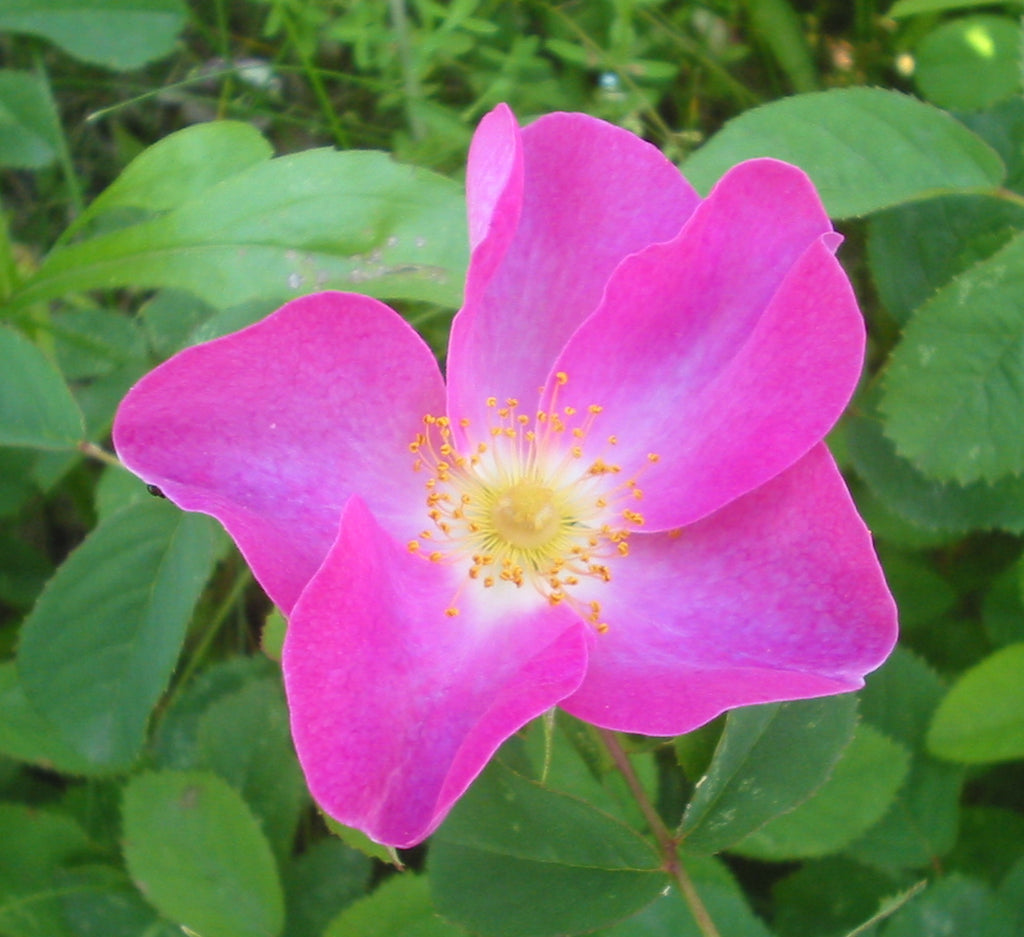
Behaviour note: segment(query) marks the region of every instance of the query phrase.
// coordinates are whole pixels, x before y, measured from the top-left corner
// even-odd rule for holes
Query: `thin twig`
[[[599,728],[598,732],[616,767],[623,777],[646,820],[657,842],[665,870],[672,878],[686,902],[703,937],[721,937],[695,887],[678,856],[678,841],[670,832],[648,797],[616,735],[609,730]]]

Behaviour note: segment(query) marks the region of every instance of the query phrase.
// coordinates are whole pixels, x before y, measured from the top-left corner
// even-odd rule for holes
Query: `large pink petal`
[[[470,583],[458,603],[463,612],[455,618],[444,615],[464,574],[413,555],[387,537],[358,498],[346,507],[339,537],[329,556],[296,605],[290,620],[284,651],[284,670],[295,744],[312,793],[326,811],[341,822],[362,829],[377,841],[400,847],[411,846],[428,836],[505,739],[579,686],[586,664],[586,640],[581,623],[567,610],[550,606],[537,596],[531,610],[502,610],[500,601],[476,608]]]
[[[418,521],[410,520],[422,496],[422,480],[414,474],[408,445],[422,428],[422,416],[443,406],[443,384],[432,353],[414,331],[384,304],[366,297],[340,293],[322,293],[295,300],[264,320],[240,332],[182,352],[143,378],[122,402],[114,424],[114,443],[124,464],[180,506],[216,516],[232,534],[262,585],[275,602],[288,611],[325,557],[336,536],[341,509],[352,493],[359,493],[396,536],[415,535]]]
[[[448,362],[450,415],[486,422],[485,399],[516,397],[531,407],[558,353],[577,326],[597,307],[610,274],[624,257],[655,242],[674,238],[700,199],[676,169],[656,148],[621,129],[582,114],[553,114],[540,119],[520,133],[507,109],[499,109],[484,119],[474,141],[468,172],[469,217],[474,249],[468,274],[464,305],[453,326]]]
[[[615,729],[657,735],[673,735],[691,730],[727,709],[743,705],[829,694],[859,688],[863,677],[885,659],[896,639],[896,611],[873,551],[869,535],[826,448],[821,444],[781,476],[673,537],[667,533],[633,536],[630,555],[617,564],[601,605],[610,630],[593,638],[587,677],[579,690],[561,706],[584,720]]]
[[[568,385],[558,388],[558,403],[581,409],[593,404],[604,408],[588,441],[588,456],[601,457],[632,474],[653,450],[661,459],[644,471],[642,512],[650,530],[690,523],[780,473],[825,436],[847,403],[861,372],[865,329],[848,279],[832,253],[836,240],[811,183],[799,169],[770,159],[743,163],[725,176],[673,243],[655,246],[626,260],[615,273],[601,308],[574,335],[555,367],[568,375]],[[618,438],[617,447],[602,449],[609,434]]]

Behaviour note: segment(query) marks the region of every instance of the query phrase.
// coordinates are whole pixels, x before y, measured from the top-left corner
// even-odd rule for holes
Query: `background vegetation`
[[[681,740],[626,740],[633,771],[668,825],[684,824],[683,861],[722,935],[929,937],[952,933],[1007,937],[1024,932],[1024,425],[1024,135],[1019,4],[940,0],[602,0],[556,3],[483,0],[0,0],[0,894],[0,936],[9,937],[170,936],[184,927],[205,937],[603,933],[611,937],[700,934],[699,925],[664,877],[649,827],[621,773],[586,728],[561,717],[550,739],[536,726],[510,744],[428,845],[396,859],[349,831],[330,833],[309,799],[290,746],[276,657],[283,626],[219,528],[155,499],[110,457],[107,434],[117,401],[138,377],[179,348],[253,322],[293,295],[323,287],[358,289],[394,302],[441,354],[466,263],[460,173],[476,120],[503,100],[525,121],[548,110],[586,110],[655,141],[704,192],[726,167],[750,155],[780,155],[810,171],[846,240],[840,256],[855,281],[870,331],[870,361],[861,391],[831,441],[872,529],[901,610],[902,646],[858,697],[741,711]]]

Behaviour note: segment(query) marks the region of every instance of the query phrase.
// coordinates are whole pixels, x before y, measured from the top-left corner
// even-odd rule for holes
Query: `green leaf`
[[[1019,59],[1022,36],[1020,22],[1002,16],[977,15],[958,18],[941,24],[927,35],[916,48],[914,81],[923,96],[940,107],[963,110],[980,110],[1013,96],[1020,90],[1020,72]]]
[[[580,799],[546,789],[513,773],[495,761],[480,776],[433,837],[427,865],[436,906],[442,914],[474,931],[497,937],[540,937],[590,931],[634,913],[653,899],[667,883],[656,852],[637,833]]]
[[[743,891],[721,861],[710,857],[686,857],[685,869],[720,934],[747,937],[772,937],[771,932],[751,910]],[[702,937],[702,933],[677,888],[673,887],[664,891],[656,900],[626,921],[599,932],[599,937]]]
[[[121,173],[114,182],[95,199],[75,222],[70,230],[82,229],[102,215],[116,210],[135,209],[151,212],[164,212],[199,197],[211,187],[250,167],[271,159],[272,147],[252,125],[235,121],[211,121],[180,130],[158,141],[138,155]]]
[[[1001,899],[1006,903],[1007,907],[1013,909],[1017,920],[1018,932],[1024,930],[1024,856],[1022,856],[1009,871],[999,886],[998,893]]]
[[[279,676],[252,681],[237,691],[214,701],[203,714],[198,725],[195,767],[213,770],[230,783],[244,797],[258,819],[275,853],[282,858],[290,854],[301,812],[308,802],[305,782],[292,747],[288,716]]]
[[[374,296],[416,299],[456,306],[460,303],[467,252],[462,191],[456,183],[429,172],[400,165],[377,152],[313,150],[250,165],[162,216],[56,249],[10,301],[15,308],[79,291],[123,287],[186,289],[213,306],[224,307],[255,299],[276,303],[321,289],[351,289]]]
[[[164,690],[178,655],[192,609],[211,572],[217,541],[212,520],[204,516],[184,513],[156,498],[114,514],[94,530],[58,570],[23,627],[18,662],[23,687],[32,705],[63,731],[65,741],[101,771],[124,769],[132,763],[142,746],[150,712]]]
[[[55,160],[61,147],[61,129],[54,104],[46,83],[33,73],[0,69],[0,166],[31,169],[47,166]],[[0,0],[0,28],[2,28],[2,0]]]
[[[890,9],[887,15],[894,18],[900,18],[920,14],[935,13],[950,10],[957,10],[980,6],[991,6],[990,0],[897,0]],[[1019,0],[1009,0],[1014,5],[1020,6]]]
[[[838,851],[879,820],[890,806],[909,769],[910,756],[907,750],[868,725],[862,724],[836,764],[831,777],[809,799],[789,813],[780,815],[731,848],[739,854],[769,861],[823,856]]]
[[[56,313],[50,317],[50,321],[57,357],[62,372],[71,382],[92,379],[109,374],[120,367],[131,367],[135,362],[147,364],[144,336],[134,320],[120,313],[98,308],[86,308],[74,312]]]
[[[987,142],[1000,156],[1007,168],[1006,188],[1019,193],[1024,185],[1024,96],[1019,95],[983,111],[958,114],[959,119],[971,130]]]
[[[119,70],[134,69],[171,52],[187,17],[183,0],[0,0],[0,30],[29,33],[46,38],[81,60]]]
[[[154,354],[159,358],[164,359],[196,341],[195,331],[201,328],[214,314],[215,310],[185,291],[171,289],[159,291],[139,308],[138,317]]]
[[[940,758],[970,764],[1004,761],[1024,757],[1024,642],[1002,648],[962,674],[939,705],[928,733],[928,749]]]
[[[31,607],[46,581],[53,572],[53,567],[49,560],[39,549],[22,537],[0,527],[0,601],[22,608]]]
[[[846,854],[895,876],[907,869],[927,870],[954,846],[958,828],[960,794],[964,778],[963,768],[937,761],[924,751],[924,739],[933,712],[943,694],[943,684],[929,667],[908,651],[898,647],[881,668],[867,677],[865,689],[861,693],[861,713],[868,723],[904,745],[913,753],[911,769],[892,806],[882,819],[846,849]]]
[[[382,845],[372,840],[362,831],[342,824],[323,813],[322,818],[329,831],[348,847],[357,851],[369,858],[378,860],[385,863],[400,865],[396,860],[397,854],[392,848]]]
[[[79,859],[88,852],[89,842],[83,830],[69,818],[53,812],[20,804],[0,803],[0,881],[0,932],[6,937],[62,937],[66,934],[59,905],[55,899],[54,876],[64,863]]]
[[[57,770],[70,774],[89,774],[94,765],[66,741],[60,731],[29,703],[19,680],[15,663],[9,660],[0,665],[0,752],[17,759],[51,770]]]
[[[1014,810],[990,806],[967,806],[962,810],[959,834],[953,851],[948,855],[944,864],[946,869],[982,877],[992,886],[996,886],[1011,872],[1014,865],[1024,857],[1024,814]]]
[[[1024,564],[1019,561],[990,581],[982,602],[982,620],[987,638],[994,647],[1001,647],[1018,642],[1024,641],[1024,595],[1022,595],[1022,575]]]
[[[86,865],[58,870],[53,889],[69,933],[77,937],[113,937],[117,935],[143,935],[147,937],[181,937],[180,929],[160,919],[155,911],[136,890],[122,869],[103,865]]]
[[[995,253],[1024,227],[1024,207],[1001,198],[957,195],[905,205],[881,212],[870,219],[868,249],[871,272],[886,310],[901,325],[905,324],[914,310],[954,277]],[[920,236],[926,230],[928,237]]]
[[[779,100],[740,114],[686,160],[683,169],[688,179],[704,193],[728,168],[745,159],[769,155],[798,165],[811,176],[831,217],[861,216],[900,203],[966,190],[989,190],[1002,183],[1006,171],[994,150],[946,113],[897,92],[870,88],[853,88],[805,94]]]
[[[777,912],[772,924],[780,937],[839,937],[846,934],[876,913],[900,888],[893,879],[842,857],[829,857],[821,860],[810,861],[797,871],[778,882],[773,889]]]
[[[84,436],[83,417],[62,377],[38,348],[21,334],[6,328],[0,328],[0,445],[52,449],[73,448]]]
[[[426,877],[405,874],[393,877],[385,882],[371,895],[355,903],[335,917],[324,932],[322,937],[427,937],[462,937],[465,931],[439,918],[431,901]]]
[[[885,937],[947,937],[960,934],[981,937],[1017,937],[1018,933],[1011,910],[984,884],[956,875],[951,875],[937,881],[922,894],[899,911],[888,923],[882,932]]]
[[[994,255],[955,279],[913,315],[889,361],[881,404],[886,434],[896,443],[897,451],[935,479],[966,484],[977,481],[993,482],[1005,476],[1024,474],[1024,435],[1020,431],[1020,415],[1024,410],[1024,234],[1019,235]]]
[[[223,779],[205,772],[162,772],[149,772],[132,779],[125,788],[123,806],[124,855],[130,875],[143,894],[165,916],[200,934],[221,937],[274,937],[282,931],[284,915],[283,894],[271,851],[246,803]]]
[[[849,453],[855,469],[881,501],[892,511],[924,529],[956,533],[974,530],[1000,529],[1016,533],[1024,532],[1024,478],[1007,478],[993,484],[977,482],[964,486],[929,478],[907,460],[897,454],[895,444],[885,437],[881,421],[866,401],[859,411],[847,418],[844,424]]]
[[[684,848],[688,852],[711,855],[729,847],[774,818],[803,802],[824,783],[852,737],[856,723],[857,698],[848,694],[828,698],[748,707],[730,712],[708,773],[699,783],[683,819]]]
[[[336,839],[328,838],[316,842],[285,868],[284,879],[287,914],[285,934],[289,937],[322,937],[329,922],[344,908],[351,904],[366,892],[374,867],[369,858]]]
[[[881,556],[886,579],[900,612],[899,619],[901,629],[906,632],[935,621],[953,609],[958,599],[957,593],[947,580],[937,573],[932,565],[919,555],[884,550]]]

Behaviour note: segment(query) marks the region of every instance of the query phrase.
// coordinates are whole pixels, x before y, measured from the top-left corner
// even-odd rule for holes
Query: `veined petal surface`
[[[673,242],[653,246],[623,262],[613,276],[600,309],[577,330],[554,367],[568,376],[567,386],[557,388],[559,405],[601,407],[593,454],[634,473],[652,450],[658,462],[644,469],[642,511],[649,530],[691,523],[767,481],[800,458],[828,432],[849,400],[860,374],[865,339],[863,321],[847,277],[832,253],[838,241],[810,181],[799,169],[771,159],[743,163],[725,175]],[[601,448],[608,433],[616,438],[615,449]]]
[[[469,217],[475,243],[467,279],[464,305],[453,325],[448,360],[449,416],[486,423],[485,398],[518,398],[531,407],[562,346],[579,324],[597,308],[611,272],[627,255],[675,236],[700,201],[682,175],[656,148],[624,130],[582,114],[546,115],[522,131],[500,110],[484,120],[484,135],[474,142],[468,176]],[[521,132],[521,173],[516,139]],[[499,195],[501,178],[508,180]]]
[[[246,330],[185,350],[143,378],[122,402],[114,424],[114,444],[124,464],[183,508],[211,514],[226,526],[270,597],[287,612],[324,559],[335,539],[342,507],[353,493],[359,493],[397,537],[415,530],[422,482],[412,473],[408,445],[422,426],[422,416],[443,406],[443,384],[435,359],[425,343],[397,314],[377,300],[354,294],[327,292],[299,298]]]
[[[567,610],[536,600],[530,607],[448,617],[445,613],[460,584],[449,568],[410,553],[390,539],[357,497],[347,504],[336,544],[293,610],[285,642],[283,663],[296,747],[313,796],[328,813],[343,823],[357,826],[377,841],[398,847],[412,846],[430,834],[506,737],[577,689],[586,667],[586,639],[582,624]]]
[[[774,480],[679,533],[659,533],[632,537],[630,557],[615,567],[614,578],[603,600],[609,631],[593,638],[587,676],[579,690],[560,705],[580,718],[613,729],[658,735],[682,734],[735,706],[831,694],[859,688],[865,675],[884,661],[896,639],[896,611],[873,552],[870,538],[823,443]]]

